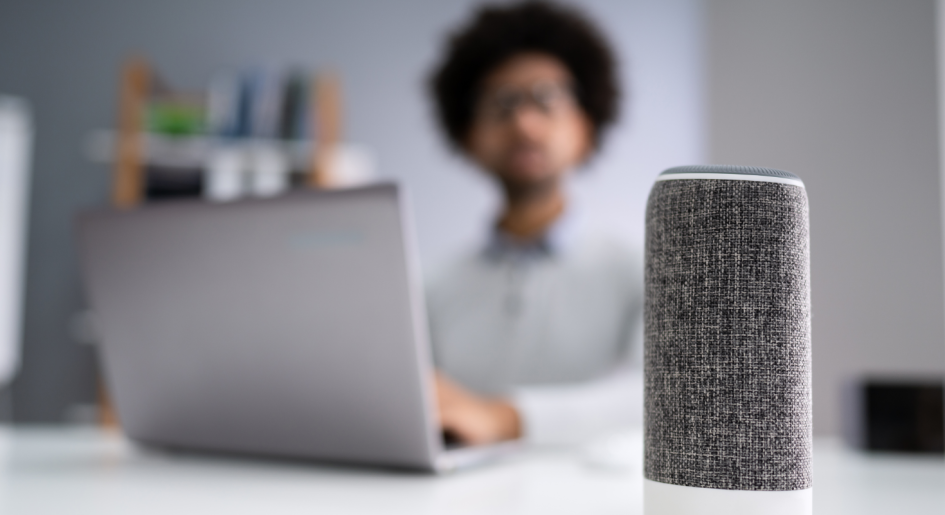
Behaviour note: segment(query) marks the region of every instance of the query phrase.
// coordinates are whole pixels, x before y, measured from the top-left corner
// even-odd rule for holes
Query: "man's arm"
[[[566,384],[524,386],[517,389],[506,399],[482,397],[464,389],[441,374],[437,374],[438,396],[442,427],[467,443],[486,443],[519,438],[536,445],[555,445],[577,443],[594,437],[637,426],[642,422],[643,404],[642,342],[643,338],[642,302],[634,302],[627,318],[626,344],[621,360],[604,376],[586,381]]]
[[[577,384],[538,386],[520,388],[512,397],[512,404],[518,413],[522,427],[521,436],[530,443],[541,445],[570,444],[580,442],[598,436],[639,425],[642,420],[643,380],[641,372],[629,366],[623,366],[602,378]]]
[[[522,387],[509,399],[483,397],[468,391],[440,373],[436,378],[440,426],[467,444],[476,445],[521,438],[530,443],[538,445],[572,444],[634,426],[642,421],[642,373],[629,367],[622,367],[600,379],[574,384]]]
[[[511,400],[521,420],[522,436],[528,442],[540,445],[570,444],[633,427],[643,424],[643,304],[642,295],[632,295],[625,321],[623,352],[621,358],[610,372],[602,377],[579,383],[521,387],[513,393]]]

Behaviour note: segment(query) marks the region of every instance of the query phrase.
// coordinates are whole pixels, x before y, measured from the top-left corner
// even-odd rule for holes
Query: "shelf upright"
[[[132,58],[124,64],[121,77],[118,112],[118,129],[112,195],[112,201],[115,206],[121,208],[131,208],[141,203],[144,193],[143,143],[141,135],[147,100],[151,92],[152,75],[151,70],[146,61],[140,58]]]
[[[317,188],[329,188],[333,186],[332,165],[341,138],[342,126],[341,85],[337,74],[331,71],[318,72],[312,83],[311,97],[314,101],[310,103],[314,139],[311,165],[308,182],[310,186]]]
[[[144,191],[143,141],[141,134],[147,101],[151,93],[152,73],[149,64],[142,58],[131,58],[123,65],[119,84],[118,127],[115,149],[114,169],[112,185],[112,203],[115,207],[123,209],[133,208],[142,202]],[[99,388],[100,424],[107,428],[117,428],[119,425],[104,378],[99,377]]]

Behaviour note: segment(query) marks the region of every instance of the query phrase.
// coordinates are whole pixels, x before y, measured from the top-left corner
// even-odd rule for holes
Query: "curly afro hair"
[[[618,118],[620,98],[616,61],[606,39],[590,20],[576,10],[547,2],[531,1],[505,6],[488,6],[481,9],[471,23],[452,35],[445,58],[432,75],[429,85],[436,104],[438,119],[453,144],[461,150],[473,120],[474,108],[483,78],[508,59],[523,52],[538,52],[558,58],[569,70],[575,81],[577,100],[592,124],[594,146],[599,147],[603,132]]]

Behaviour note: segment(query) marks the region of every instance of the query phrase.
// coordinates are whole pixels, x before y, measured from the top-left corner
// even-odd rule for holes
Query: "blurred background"
[[[819,435],[840,435],[863,380],[939,385],[945,372],[945,321],[941,167],[941,11],[934,0],[847,0],[778,2],[771,0],[582,0],[574,2],[602,25],[618,51],[626,94],[621,122],[608,137],[603,152],[574,180],[581,216],[639,246],[643,240],[643,208],[653,179],[665,168],[682,164],[719,163],[767,166],[791,171],[805,179],[811,206],[814,393],[814,430]],[[123,68],[136,57],[171,90],[216,91],[223,79],[247,72],[263,78],[277,69],[330,74],[339,111],[339,138],[357,175],[399,180],[410,189],[424,270],[429,272],[452,255],[481,242],[497,201],[489,183],[448,147],[434,122],[425,83],[450,31],[480,4],[466,0],[340,1],[287,0],[87,1],[5,0],[0,5],[0,93],[20,100],[29,108],[33,138],[25,287],[20,366],[13,382],[0,393],[0,418],[17,422],[88,422],[97,419],[98,385],[94,343],[86,325],[72,230],[75,213],[113,203],[113,155],[120,138]]]

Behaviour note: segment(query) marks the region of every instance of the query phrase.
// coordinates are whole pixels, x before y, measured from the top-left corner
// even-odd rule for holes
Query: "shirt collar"
[[[543,235],[531,241],[522,241],[497,227],[493,226],[486,243],[484,254],[488,257],[498,259],[509,257],[553,257],[566,253],[573,245],[575,229],[575,217],[573,208],[569,206]]]

